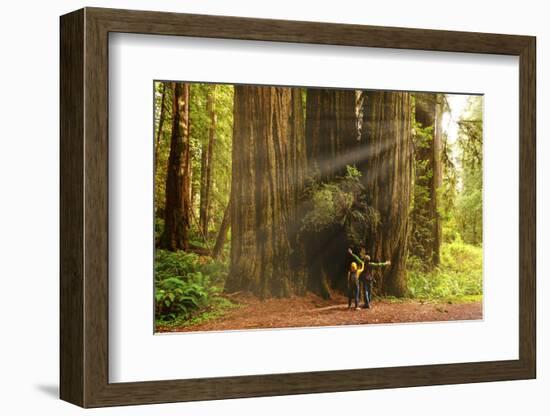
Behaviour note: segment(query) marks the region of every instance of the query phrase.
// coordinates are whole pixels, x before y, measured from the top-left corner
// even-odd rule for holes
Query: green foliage
[[[457,143],[461,153],[462,181],[456,204],[456,222],[460,233],[465,242],[472,244],[481,245],[482,241],[482,162],[483,157],[482,150],[482,102],[480,97],[474,96],[469,99],[468,109],[459,121],[459,133]]]
[[[175,327],[179,328],[191,326],[222,317],[230,310],[240,307],[241,305],[222,297],[213,298],[207,309],[205,309],[202,313],[191,316],[191,317],[179,315],[174,318],[169,320],[159,319],[156,320],[156,330],[158,331],[169,330]]]
[[[154,222],[154,226],[155,240],[157,241],[161,236],[164,230],[164,220],[163,218],[155,217]]]
[[[303,228],[318,231],[336,222],[337,214],[336,216],[337,211],[341,211],[349,208],[350,201],[346,196],[336,185],[328,184],[324,184],[312,193],[311,201],[312,203],[313,209],[307,212],[303,220]]]
[[[434,238],[433,232],[434,222],[436,221],[430,209],[431,197],[431,180],[433,176],[433,171],[431,165],[430,157],[422,158],[417,156],[425,149],[429,149],[433,140],[433,126],[429,126],[424,129],[419,122],[414,122],[414,128],[413,133],[416,157],[414,162],[415,172],[415,179],[413,191],[413,197],[411,200],[411,208],[410,221],[412,226],[409,241],[409,248],[412,254],[422,259],[426,259],[431,258],[432,254],[426,249],[433,246]]]
[[[346,166],[346,175],[325,183],[321,183],[311,180],[305,191],[308,208],[302,220],[302,231],[318,232],[334,225],[344,226],[348,238],[351,243],[357,245],[363,244],[369,229],[380,222],[380,215],[376,210],[366,204],[364,197],[364,189],[360,181],[361,173],[353,166]]]
[[[207,98],[209,91],[210,85],[201,83],[190,83],[190,105],[189,112],[190,126],[189,135],[191,150],[190,148],[192,171],[191,180],[192,194],[199,196],[201,184],[201,160],[203,152],[206,152],[208,141],[208,132],[210,124],[210,116],[207,110]],[[195,212],[199,203],[200,205],[200,197],[194,197],[195,208]]]
[[[211,227],[218,229],[230,195],[232,152],[233,109],[233,86],[217,84],[214,96],[216,119],[216,138],[213,155],[213,176],[210,208]],[[201,159],[202,153],[206,148],[210,123],[210,118],[206,109],[208,92],[211,85],[203,83],[190,83],[190,150],[192,165],[192,176],[193,210],[198,219],[198,208],[199,204]],[[165,115],[162,133],[160,139],[157,166],[155,170],[155,215],[162,218],[165,201],[165,191],[167,166],[170,150],[170,142],[172,123],[172,113],[173,93],[172,82],[154,82],[154,124],[155,139],[158,130],[161,110],[162,92],[165,83],[165,103],[164,107]],[[196,228],[198,224],[191,223]]]
[[[227,273],[227,265],[211,260],[193,253],[188,253],[181,251],[173,252],[157,249],[155,259],[155,299],[157,320],[166,321],[178,318],[189,319],[215,302],[223,286]]]
[[[211,226],[217,229],[221,223],[224,211],[229,199],[231,179],[232,151],[233,109],[233,99],[234,87],[230,85],[217,84],[213,95],[213,99],[216,116],[216,126],[215,133],[216,137],[213,154],[213,174],[210,209]],[[193,209],[198,213],[201,173],[201,161],[202,153],[207,150],[208,138],[208,133],[211,121],[207,108],[207,98],[212,89],[212,84],[191,83],[190,122],[191,127],[190,134],[193,172],[192,179],[193,192],[195,196]]]
[[[462,236],[464,240],[472,244],[480,245],[482,242],[482,201],[481,178],[481,171],[475,171],[465,178],[465,190],[460,196],[457,202],[457,211],[456,220]]]
[[[157,314],[162,317],[172,318],[178,315],[188,316],[193,311],[207,305],[210,297],[214,292],[207,285],[207,279],[201,273],[188,275],[186,281],[180,279],[176,277],[172,277],[159,281],[156,288],[155,297]]]
[[[450,221],[456,226],[456,224],[453,220],[455,211],[455,206],[458,190],[458,181],[459,179],[456,165],[453,159],[453,154],[455,150],[455,146],[449,143],[447,134],[443,132],[442,143],[442,185],[437,191],[437,199],[439,203],[438,212],[444,224]],[[444,240],[445,241],[452,241],[450,240]]]
[[[449,243],[451,243],[458,239],[461,240],[461,238],[456,221],[456,215],[449,215],[445,220],[442,225],[442,241]]]
[[[170,141],[172,126],[172,113],[173,91],[172,82],[155,82],[154,87],[154,124],[155,144],[157,138],[156,136],[158,131],[160,119],[162,96],[163,87],[165,83],[164,118],[162,133],[159,141],[158,158],[155,168],[155,176],[154,180],[155,192],[155,210],[157,215],[161,214],[164,208],[165,200],[165,193],[167,166],[170,150]]]
[[[422,261],[413,256],[408,257],[407,270],[408,294],[410,298],[429,300],[461,300],[479,295],[483,293],[482,276],[482,248],[464,243],[460,238],[456,238],[454,242],[443,244],[441,251],[441,265],[430,272],[426,272]]]

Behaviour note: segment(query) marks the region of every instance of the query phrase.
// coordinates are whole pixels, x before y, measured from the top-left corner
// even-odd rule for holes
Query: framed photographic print
[[[84,407],[155,403],[523,379],[536,377],[535,256],[535,37],[90,8],[61,16],[61,294],[60,317],[61,398]]]

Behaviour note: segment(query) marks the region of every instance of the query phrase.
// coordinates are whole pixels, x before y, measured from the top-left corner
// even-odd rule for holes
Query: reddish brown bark
[[[301,92],[297,89],[273,87],[236,86],[234,98],[234,121],[232,179],[231,228],[232,239],[231,252],[231,271],[226,283],[226,291],[248,290],[263,298],[273,296],[288,296],[294,293],[302,293],[305,289],[305,274],[293,268],[296,230],[295,216],[297,201],[305,168],[303,122],[303,111],[301,105]]]
[[[189,134],[189,85],[182,83],[174,83],[173,113],[172,128],[169,161],[168,159],[164,216],[164,231],[160,243],[161,247],[169,250],[188,249],[189,245],[189,236],[191,201],[191,168]]]
[[[390,260],[392,265],[383,268],[377,282],[376,288],[379,293],[396,296],[403,296],[406,292],[406,275],[405,264],[408,252],[409,224],[409,213],[411,198],[413,166],[413,147],[411,133],[411,94],[400,92],[365,92],[365,120],[362,130],[362,141],[370,150],[361,166],[368,204],[380,213],[380,222],[372,227],[371,236],[367,244],[367,251],[373,259],[380,261]]]
[[[358,143],[358,128],[356,108],[356,90],[314,89],[308,89],[306,107],[306,135],[307,155],[310,173],[316,175],[322,180],[326,180],[346,174],[346,165],[354,165],[357,160],[356,150]]]

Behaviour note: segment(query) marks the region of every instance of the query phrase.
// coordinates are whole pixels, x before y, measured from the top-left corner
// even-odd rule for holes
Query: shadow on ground
[[[38,384],[40,385],[35,385],[36,390],[37,390],[44,394],[53,398],[58,399],[59,397],[59,387],[60,386],[56,385]]]

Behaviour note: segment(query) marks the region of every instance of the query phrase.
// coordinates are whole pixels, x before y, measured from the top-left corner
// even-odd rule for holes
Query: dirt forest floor
[[[347,306],[347,298],[341,295],[336,296],[332,299],[326,300],[310,293],[306,296],[283,299],[271,299],[263,301],[248,295],[239,295],[231,297],[232,302],[237,302],[240,306],[227,311],[221,316],[208,321],[189,326],[173,327],[158,327],[157,330],[161,332],[240,330],[245,329],[302,327],[414,322],[426,322],[460,320],[477,320],[482,319],[482,302],[454,303],[439,303],[404,300],[399,301],[382,299],[374,299],[369,309],[349,310]]]

